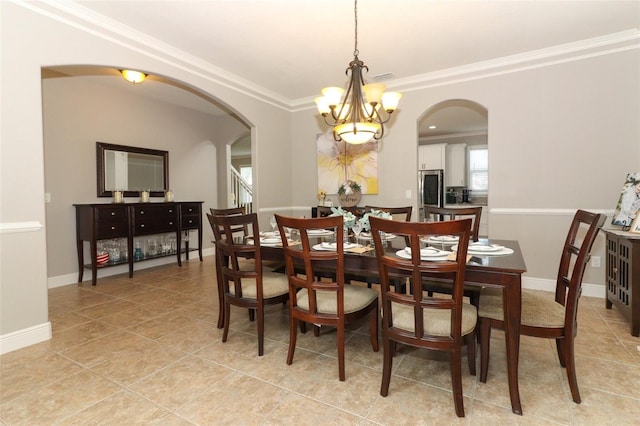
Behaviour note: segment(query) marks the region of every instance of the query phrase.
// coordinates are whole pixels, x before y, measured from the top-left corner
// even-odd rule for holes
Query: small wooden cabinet
[[[135,203],[127,204],[75,204],[76,214],[77,251],[79,273],[78,282],[82,282],[84,269],[92,269],[92,284],[96,286],[97,272],[99,268],[128,263],[129,269],[129,277],[133,276],[134,263],[151,258],[137,259],[134,255],[134,240],[138,237],[160,234],[175,234],[176,248],[175,252],[170,254],[162,253],[152,256],[155,258],[164,256],[175,255],[180,266],[182,253],[189,259],[189,244],[188,231],[197,229],[199,258],[202,262],[202,202],[190,202]],[[126,256],[122,256],[122,260],[99,265],[97,261],[97,249],[99,240],[125,238],[127,242]],[[90,252],[90,263],[84,264],[84,248],[85,242],[89,242]],[[183,240],[185,246],[182,250]]]
[[[614,303],[630,321],[631,334],[636,337],[640,336],[640,234],[635,234],[619,230],[603,229],[606,235],[606,308],[610,310]]]

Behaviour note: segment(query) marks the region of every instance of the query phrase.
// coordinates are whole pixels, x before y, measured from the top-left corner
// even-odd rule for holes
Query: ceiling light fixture
[[[134,84],[142,83],[146,78],[147,74],[137,71],[124,69],[119,71],[121,72],[121,73],[124,78],[128,81]]]
[[[357,0],[355,0],[354,12],[355,18],[355,36],[354,59],[349,64],[346,73],[350,78],[344,99],[341,103],[341,97],[345,90],[339,87],[328,87],[321,90],[322,96],[315,99],[319,111],[323,117],[326,124],[333,127],[333,134],[336,141],[343,141],[353,144],[362,144],[372,139],[379,140],[384,134],[384,124],[389,121],[391,115],[396,109],[402,95],[397,92],[384,92],[386,85],[379,83],[365,84],[362,73],[363,69],[368,71],[368,67],[358,57],[358,41]]]

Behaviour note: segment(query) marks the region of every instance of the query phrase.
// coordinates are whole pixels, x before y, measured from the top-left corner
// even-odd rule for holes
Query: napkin
[[[456,261],[456,255],[458,255],[454,252],[447,256],[446,260],[451,261]],[[467,255],[466,260],[466,262],[470,262],[469,261],[472,257],[472,255]]]
[[[354,248],[347,249],[348,252],[361,254],[375,249],[372,247],[352,247]]]

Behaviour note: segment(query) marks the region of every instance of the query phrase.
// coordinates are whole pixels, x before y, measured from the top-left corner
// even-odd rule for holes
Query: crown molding
[[[640,49],[640,30],[634,29],[537,50],[486,61],[478,62],[458,67],[450,68],[400,79],[390,80],[384,82],[389,89],[408,92],[502,75],[569,62],[635,49]],[[293,101],[291,106],[297,111],[314,108],[313,96]]]
[[[14,3],[32,11],[105,40],[190,73],[197,76],[281,109],[290,110],[290,100],[276,93],[214,65],[184,51],[114,20],[108,18],[72,1],[44,0],[34,3],[23,0],[10,0]]]
[[[292,112],[315,108],[313,96],[291,100],[212,64],[114,20],[108,18],[72,1],[44,0],[35,3],[24,0],[11,0],[12,2],[30,10],[124,47],[178,68],[225,87],[276,107]],[[390,89],[408,92],[517,72],[595,57],[640,48],[640,29],[629,30],[509,56],[417,75],[401,79],[389,80],[385,83]]]

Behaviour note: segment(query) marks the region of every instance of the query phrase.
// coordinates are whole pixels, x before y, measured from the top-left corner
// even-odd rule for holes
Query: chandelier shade
[[[333,136],[336,141],[343,141],[353,144],[360,144],[373,140],[380,140],[384,134],[384,124],[389,121],[393,112],[397,109],[401,94],[397,92],[385,92],[386,86],[381,83],[364,84],[363,70],[368,71],[368,67],[358,57],[359,52],[357,46],[357,0],[355,0],[354,12],[355,16],[355,39],[354,58],[349,64],[346,73],[350,77],[346,91],[340,87],[328,87],[321,90],[322,96],[315,98],[316,105],[326,124],[333,127]]]
[[[144,73],[139,71],[123,69],[124,70],[120,70],[121,73],[123,77],[124,78],[128,81],[134,84],[142,83],[146,78],[147,74]]]

